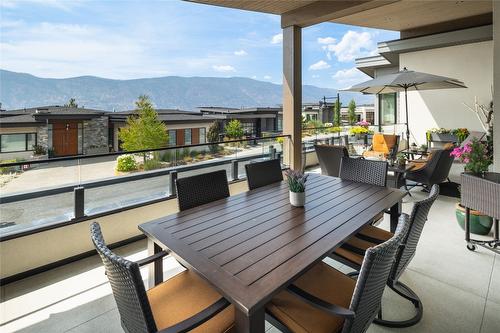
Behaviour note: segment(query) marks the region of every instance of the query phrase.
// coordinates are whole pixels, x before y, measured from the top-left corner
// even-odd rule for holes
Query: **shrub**
[[[165,162],[171,162],[173,158],[173,154],[169,149],[162,154],[160,155],[160,159]]]
[[[122,155],[117,158],[117,165],[116,170],[120,172],[127,172],[137,170],[137,164],[133,155]]]
[[[43,146],[39,145],[34,145],[33,147],[33,151],[34,155],[44,155],[48,152],[47,151]]]
[[[151,159],[145,161],[143,166],[145,171],[158,169],[162,167],[162,165],[160,161],[156,159]]]

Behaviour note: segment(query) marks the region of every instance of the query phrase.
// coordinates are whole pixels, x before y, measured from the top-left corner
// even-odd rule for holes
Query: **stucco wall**
[[[406,67],[412,70],[450,77],[463,81],[468,89],[452,89],[416,92],[409,92],[408,97],[410,130],[412,137],[418,144],[425,144],[425,130],[435,127],[452,128],[464,127],[476,131],[483,131],[480,123],[475,114],[469,111],[463,104],[473,105],[476,96],[479,103],[487,105],[492,100],[493,68],[493,41],[487,41],[478,43],[400,54],[400,68]],[[404,122],[404,95],[400,94],[399,104],[400,118]]]
[[[25,271],[64,259],[93,249],[89,234],[89,225],[93,220],[74,224],[6,241],[0,243],[0,277],[4,278]],[[140,234],[137,226],[142,223],[174,213],[178,211],[177,199],[150,205],[95,219],[100,223],[107,243],[111,244]],[[230,185],[230,194],[234,195],[249,190],[246,181],[242,181]]]

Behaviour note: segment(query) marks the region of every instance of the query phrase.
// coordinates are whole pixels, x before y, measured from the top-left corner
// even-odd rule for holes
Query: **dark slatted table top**
[[[266,302],[277,292],[292,281],[314,263],[320,260],[379,213],[399,202],[404,195],[403,191],[342,180],[337,178],[311,174],[307,184],[305,208],[296,208],[290,205],[287,183],[283,182],[277,183],[188,210],[140,225],[140,229],[158,244],[171,250],[173,254],[183,265],[198,272],[234,304],[246,312],[251,313]]]

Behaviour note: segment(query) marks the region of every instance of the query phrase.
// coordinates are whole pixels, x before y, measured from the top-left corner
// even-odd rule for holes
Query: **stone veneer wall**
[[[37,145],[39,145],[45,148],[46,151],[51,145],[51,143],[49,147],[48,136],[48,127],[49,126],[45,125],[37,128]]]
[[[106,153],[108,150],[108,117],[103,116],[103,117],[96,118],[83,122],[83,154],[94,153]]]

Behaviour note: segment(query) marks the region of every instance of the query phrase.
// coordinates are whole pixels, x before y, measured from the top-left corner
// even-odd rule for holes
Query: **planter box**
[[[496,219],[500,219],[500,173],[486,172],[483,177],[476,176],[469,173],[461,173],[461,204],[464,206],[481,212]]]
[[[438,142],[458,142],[458,138],[454,135],[449,133],[439,134],[441,133],[431,133],[431,141]]]

